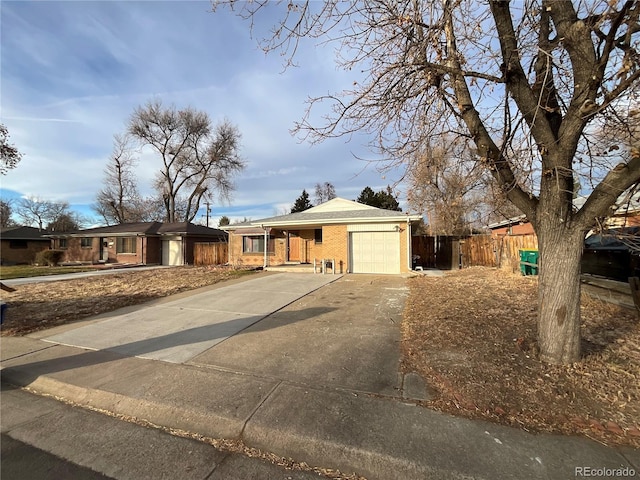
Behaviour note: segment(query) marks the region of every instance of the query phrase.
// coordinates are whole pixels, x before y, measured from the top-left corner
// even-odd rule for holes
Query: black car
[[[582,273],[597,275],[620,281],[627,282],[629,277],[640,276],[640,227],[628,227],[624,228],[612,229],[585,238],[582,260]]]

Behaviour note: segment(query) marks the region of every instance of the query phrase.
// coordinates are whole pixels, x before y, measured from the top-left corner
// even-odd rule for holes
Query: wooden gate
[[[210,242],[199,242],[194,244],[194,263],[196,266],[219,265],[227,263],[228,259],[228,244],[223,242]]]
[[[425,268],[454,269],[459,268],[459,237],[447,236],[426,236],[412,236],[412,255],[420,257],[416,260],[416,264]]]

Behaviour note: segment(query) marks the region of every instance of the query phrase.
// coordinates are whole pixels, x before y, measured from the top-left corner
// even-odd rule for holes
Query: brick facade
[[[335,260],[336,264],[336,272],[345,273],[349,272],[349,265],[348,261],[349,255],[349,236],[346,225],[328,225],[322,227],[322,235],[323,239],[321,253],[318,258],[323,258],[329,260]]]
[[[347,225],[341,225],[327,225],[320,227],[322,231],[322,242],[316,242],[316,228],[295,230],[289,230],[290,234],[300,237],[300,250],[299,255],[300,263],[308,263],[319,262],[323,259],[336,261],[336,271],[342,273],[348,273],[351,268],[349,256],[349,234]],[[243,253],[243,235],[238,232],[229,231],[229,241],[230,263],[234,265],[251,266],[264,266],[264,253]],[[271,229],[270,240],[274,246],[274,251],[268,253],[268,266],[281,265],[287,263],[287,231]],[[399,236],[400,246],[400,272],[405,273],[410,271],[408,237],[410,230],[406,224],[393,224],[401,230]]]
[[[47,240],[43,241],[39,240],[3,240],[1,241],[0,250],[1,254],[0,263],[4,265],[17,264],[28,264],[33,263],[37,254],[42,251],[49,249],[50,242]]]
[[[54,239],[53,244],[53,248],[62,250],[66,253],[63,258],[63,262],[69,262],[98,263],[102,261],[109,263],[126,263],[161,264],[160,251],[160,239],[153,237],[125,237],[128,238],[135,238],[136,246],[136,253],[117,253],[117,237],[98,237],[90,238],[90,246],[86,245],[87,240],[85,238],[85,246],[82,246],[83,239],[75,237],[63,239]],[[101,258],[101,241],[105,243],[107,258],[103,260]],[[65,241],[67,246],[61,246]]]

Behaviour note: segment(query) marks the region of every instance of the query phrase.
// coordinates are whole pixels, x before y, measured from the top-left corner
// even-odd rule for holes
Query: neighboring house
[[[493,237],[498,237],[508,235],[526,235],[535,234],[531,223],[527,220],[525,215],[520,215],[522,216],[515,217],[491,224],[487,226]]]
[[[65,251],[63,262],[114,263],[178,265],[194,264],[194,248],[196,243],[207,242],[205,243],[226,242],[227,234],[220,230],[185,222],[168,223],[154,222],[139,222],[87,229],[72,232],[54,233],[47,236],[51,239],[52,248]]]
[[[599,225],[586,234],[581,263],[581,269],[583,273],[601,276],[620,281],[626,282],[629,277],[640,275],[640,191],[633,192],[629,191],[621,195],[616,206],[612,210],[612,214]],[[533,248],[535,245],[523,245],[522,240],[536,236],[531,224],[524,215],[499,222],[487,226],[494,239],[502,239],[515,240],[512,247],[501,251],[508,253],[524,248]],[[574,201],[575,208],[581,208],[585,201],[586,197],[577,197]]]
[[[422,216],[381,209],[340,198],[335,199],[301,212],[221,227],[229,233],[229,261],[233,264],[267,267],[288,264],[319,262],[325,260],[335,261],[336,272],[345,273],[373,273],[394,274],[411,271],[411,233],[412,223],[418,223]]]
[[[620,196],[612,214],[605,221],[603,225],[608,228],[635,227],[640,226],[640,190],[633,192],[627,191]],[[528,220],[525,215],[520,215],[503,221],[494,223],[487,226],[491,233],[494,237],[506,235],[524,235],[535,234],[532,224]],[[581,196],[574,199],[573,203],[575,208],[582,208],[587,198]],[[586,235],[589,236],[595,234],[593,230]]]
[[[636,227],[640,226],[640,190],[638,190],[634,193],[625,193],[619,201],[617,207],[612,216],[608,219],[607,224],[609,228],[632,227]]]
[[[25,226],[19,226],[17,227],[2,227],[0,231],[0,257],[0,263],[4,265],[13,264],[21,264],[32,263],[38,252],[49,249],[50,241],[45,235],[49,232],[42,231],[37,228]]]

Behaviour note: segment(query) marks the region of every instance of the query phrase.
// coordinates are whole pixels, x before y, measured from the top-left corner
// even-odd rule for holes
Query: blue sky
[[[276,52],[265,56],[249,33],[249,24],[225,10],[213,14],[207,1],[95,1],[4,1],[0,2],[1,48],[0,121],[8,127],[11,142],[25,155],[19,166],[0,179],[2,199],[31,195],[54,201],[68,201],[73,208],[86,213],[102,185],[103,171],[113,147],[113,135],[122,132],[133,109],[157,97],[166,105],[191,106],[207,112],[215,122],[227,117],[242,132],[242,155],[248,167],[237,179],[237,190],[229,204],[214,203],[212,215],[215,220],[223,214],[235,219],[258,218],[284,213],[305,188],[311,193],[316,182],[333,182],[338,195],[353,200],[366,185],[378,190],[399,179],[398,172],[383,176],[373,165],[355,157],[376,159],[366,148],[367,138],[335,139],[313,146],[289,135],[294,122],[303,118],[306,97],[336,92],[352,84],[355,74],[336,70],[333,50],[306,42],[296,58],[300,66],[283,71],[282,59]],[[142,193],[150,193],[152,180],[160,159],[143,154],[137,170]],[[269,30],[276,18],[260,17],[264,24],[256,24],[257,33]]]

